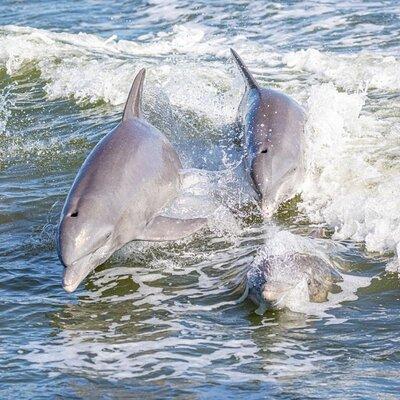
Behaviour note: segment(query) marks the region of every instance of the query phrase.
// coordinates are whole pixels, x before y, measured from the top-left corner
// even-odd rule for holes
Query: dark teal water
[[[400,183],[400,7],[397,1],[359,1],[205,2],[177,0],[137,2],[91,1],[0,1],[0,399],[74,398],[79,399],[159,398],[396,399],[400,397],[400,302],[397,251],[400,247],[400,202],[397,189]],[[62,268],[57,258],[54,236],[61,207],[76,173],[91,148],[117,123],[134,73],[143,66],[148,69],[144,101],[146,116],[173,141],[187,169],[181,196],[175,207],[190,215],[211,214],[210,229],[195,237],[171,244],[132,243],[89,276],[74,294],[66,294],[61,287]],[[261,83],[282,89],[304,105],[309,116],[305,139],[305,173],[301,197],[278,212],[272,224],[263,224],[240,173],[241,149],[231,128],[243,88],[241,79],[229,57],[229,47],[236,47]],[[346,276],[341,293],[331,296],[328,302],[317,306],[295,297],[289,308],[259,316],[250,301],[242,299],[241,280],[255,254],[263,247],[289,249],[308,246],[324,252]],[[315,227],[327,228],[323,238],[312,238]]]

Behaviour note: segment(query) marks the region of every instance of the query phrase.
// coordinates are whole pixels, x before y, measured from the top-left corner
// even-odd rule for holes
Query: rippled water
[[[0,398],[9,398],[279,398],[397,399],[400,392],[400,303],[397,255],[400,251],[400,58],[400,7],[397,1],[279,1],[191,2],[184,0],[135,2],[61,1],[42,0],[33,2],[0,1]],[[57,259],[54,236],[59,213],[73,178],[88,152],[118,121],[133,77],[140,67],[148,67],[144,103],[146,115],[175,145],[185,166],[182,192],[171,211],[185,215],[211,215],[208,231],[176,243],[131,243],[91,274],[72,296],[61,290],[62,268]],[[283,90],[305,105],[308,117],[305,139],[305,175],[300,198],[281,208],[273,222],[263,223],[240,168],[241,149],[232,127],[244,84],[229,56],[229,46],[237,49],[262,84]],[[295,297],[285,310],[256,315],[254,305],[243,297],[243,278],[256,252],[265,247],[291,250],[305,246],[324,253],[344,273],[342,292],[330,295],[328,302],[316,305]],[[315,227],[324,228],[323,238],[315,238]]]

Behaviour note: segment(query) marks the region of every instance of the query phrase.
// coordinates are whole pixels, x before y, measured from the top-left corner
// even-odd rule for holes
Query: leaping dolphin
[[[96,145],[83,164],[78,173],[71,188],[62,211],[58,228],[57,247],[59,258],[65,267],[62,287],[68,292],[73,292],[89,273],[99,265],[103,263],[117,250],[132,240],[159,241],[179,239],[190,235],[205,225],[207,219],[199,218],[182,220],[159,215],[160,211],[175,198],[180,184],[179,171],[182,167],[179,157],[169,141],[161,132],[144,119],[141,109],[141,101],[145,69],[141,69],[135,78],[126,103],[121,122]]]
[[[263,212],[266,216],[270,216],[274,213],[281,203],[290,199],[296,194],[296,184],[301,174],[301,138],[305,122],[305,113],[299,104],[287,95],[276,90],[260,87],[237,53],[232,49],[230,50],[246,82],[246,89],[238,110],[237,122],[244,131],[245,145],[245,152],[244,157],[245,167],[255,190],[260,198]]]

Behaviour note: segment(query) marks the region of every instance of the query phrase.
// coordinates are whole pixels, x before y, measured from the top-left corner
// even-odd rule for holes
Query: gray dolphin
[[[255,190],[260,198],[263,212],[266,216],[270,216],[274,213],[281,203],[293,197],[296,193],[295,186],[301,175],[301,138],[305,122],[305,113],[299,104],[288,96],[279,91],[260,87],[237,53],[231,48],[232,54],[245,79],[246,89],[238,109],[237,123],[244,130],[245,146],[244,160],[246,169]]]
[[[343,280],[339,272],[323,259],[313,255],[298,253],[293,252],[282,255],[273,255],[263,257],[254,261],[246,275],[246,287],[248,291],[248,297],[259,307],[257,312],[261,314],[267,309],[280,309],[284,303],[284,299],[290,292],[303,283],[307,285],[309,301],[314,302],[322,302],[327,300],[328,293],[332,290],[334,285]]]
[[[97,144],[88,156],[80,169],[70,190],[63,209],[58,229],[57,248],[60,261],[65,267],[62,287],[68,292],[73,292],[87,275],[95,268],[104,262],[117,250],[132,240],[159,241],[180,239],[193,233],[205,225],[207,219],[201,218],[183,220],[159,215],[160,211],[175,198],[180,184],[179,171],[182,167],[177,153],[164,135],[142,117],[141,101],[145,70],[142,69],[135,78],[126,103],[121,122]]]

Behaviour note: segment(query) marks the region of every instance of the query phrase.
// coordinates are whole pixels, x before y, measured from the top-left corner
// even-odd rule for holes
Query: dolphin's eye
[[[72,215],[69,216],[73,217],[77,217],[78,215],[78,211],[76,211],[70,214]]]
[[[265,149],[260,152],[260,153],[265,154],[268,152],[268,149]]]

